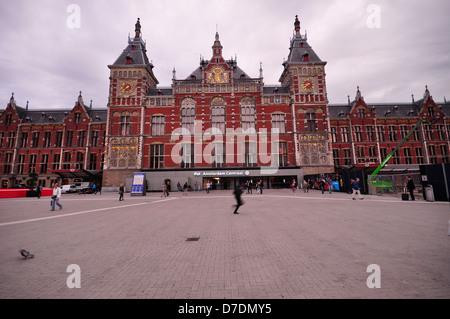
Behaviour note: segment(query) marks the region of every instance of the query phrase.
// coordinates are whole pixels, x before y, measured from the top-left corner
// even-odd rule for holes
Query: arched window
[[[181,103],[181,127],[187,129],[192,135],[194,132],[195,110],[195,108],[196,104],[194,99],[192,98],[185,98]]]
[[[223,98],[219,97],[215,97],[211,102],[211,128],[215,128],[220,130],[224,135],[225,133],[225,101]]]
[[[242,128],[244,131],[250,129],[256,129],[256,113],[255,102],[253,98],[249,97],[243,97],[240,102],[241,110],[241,116]]]

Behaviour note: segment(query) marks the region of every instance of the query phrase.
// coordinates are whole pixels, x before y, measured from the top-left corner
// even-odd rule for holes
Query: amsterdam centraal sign
[[[250,172],[248,171],[204,171],[202,172],[194,172],[193,175],[196,176],[214,176],[212,177],[223,176],[225,177],[230,176],[246,176],[250,175]]]

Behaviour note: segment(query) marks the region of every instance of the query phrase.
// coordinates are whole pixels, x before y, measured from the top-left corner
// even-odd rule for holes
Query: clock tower
[[[300,21],[296,15],[294,25],[294,33],[290,43],[290,51],[287,60],[283,62],[284,69],[280,79],[283,86],[289,87],[289,91],[291,95],[291,110],[293,117],[294,148],[295,154],[296,164],[304,170],[305,175],[333,172],[334,170],[332,156],[331,141],[329,130],[328,102],[326,93],[325,70],[326,62],[322,61],[307,42],[307,37],[306,33],[302,35],[300,31]]]
[[[145,99],[147,92],[159,83],[153,72],[153,64],[148,60],[146,45],[142,38],[140,21],[138,17],[135,27],[135,35],[132,39],[129,35],[127,46],[113,64],[107,66],[110,70],[110,77],[107,125],[103,179],[103,186],[115,186],[125,182],[126,178],[133,176],[133,172],[142,169],[142,156],[145,112]]]

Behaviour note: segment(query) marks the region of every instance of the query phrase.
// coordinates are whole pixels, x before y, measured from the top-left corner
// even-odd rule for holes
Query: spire
[[[176,70],[174,66],[172,73],[173,74],[172,79],[172,80],[176,80]]]
[[[82,92],[81,90],[79,93],[78,99],[77,101],[78,105],[83,105],[84,101],[83,103]]]
[[[8,105],[8,106],[15,107],[16,107],[15,101],[14,98],[14,91],[11,96],[10,101]]]
[[[428,87],[426,84],[425,88],[424,99],[426,101],[430,98],[431,98],[429,90],[428,91]]]
[[[222,57],[222,50],[223,48],[220,42],[219,35],[218,31],[217,33],[216,31],[215,37],[215,41],[213,47],[212,46],[213,52],[213,57],[219,58],[217,57]]]
[[[359,86],[357,86],[357,91],[355,99],[357,101],[363,101],[363,98],[361,94]]]
[[[260,70],[259,68],[260,75],[261,80],[263,77],[263,73],[262,62],[260,62]]]
[[[137,21],[135,25],[135,39],[139,39],[141,34],[141,29],[140,18],[137,18]]]
[[[295,18],[294,27],[296,35],[296,37],[301,37],[300,34],[300,22],[298,18],[298,15],[296,15]]]

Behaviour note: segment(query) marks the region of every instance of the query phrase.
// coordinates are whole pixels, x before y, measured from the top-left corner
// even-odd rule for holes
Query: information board
[[[145,177],[145,173],[134,173],[131,190],[131,195],[134,196],[145,196],[146,194],[146,188]]]

